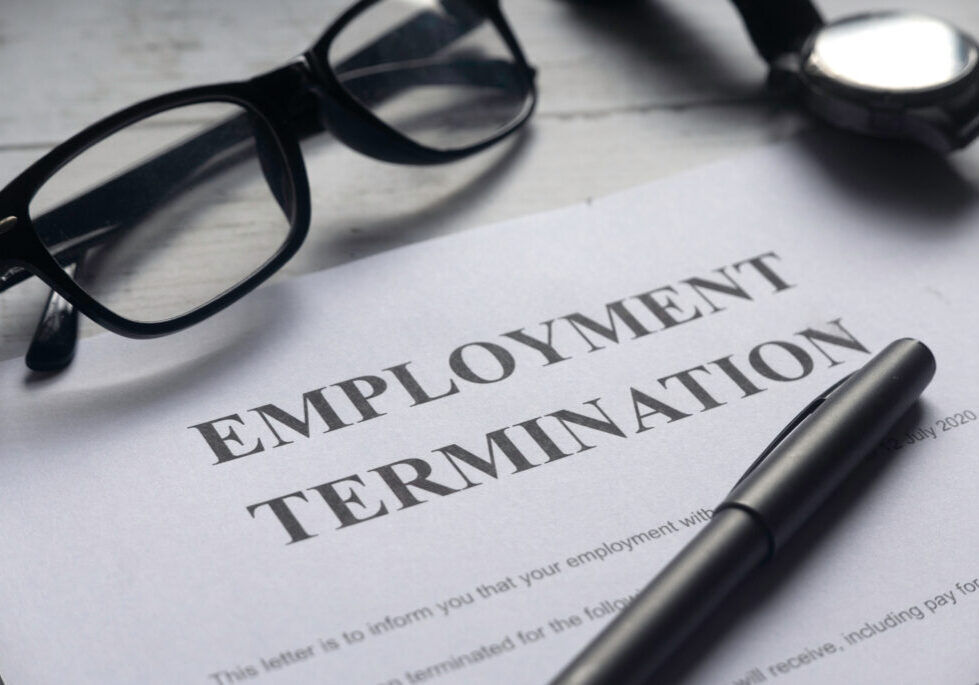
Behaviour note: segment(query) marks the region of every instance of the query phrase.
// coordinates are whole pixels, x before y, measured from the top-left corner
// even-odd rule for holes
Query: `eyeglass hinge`
[[[4,234],[16,227],[18,221],[17,217],[13,216],[8,216],[0,221],[0,235]]]

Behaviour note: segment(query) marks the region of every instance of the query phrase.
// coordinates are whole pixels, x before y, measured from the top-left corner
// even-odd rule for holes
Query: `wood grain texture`
[[[755,54],[730,3],[645,0],[582,3],[559,0],[508,0],[503,4],[527,53],[539,70],[540,107],[524,135],[493,150],[457,164],[421,169],[383,164],[363,157],[325,138],[304,145],[313,197],[313,222],[307,243],[278,278],[319,269],[439,235],[576,202],[672,174],[791,136],[815,125],[789,105],[773,101],[764,90],[765,67]],[[161,92],[210,82],[244,78],[278,65],[308,46],[347,3],[336,0],[232,0],[143,2],[130,0],[5,0],[0,17],[0,70],[5,95],[0,101],[0,180],[8,180],[55,143],[112,111]],[[21,285],[0,296],[0,360],[24,353],[46,291],[34,283]],[[934,0],[930,3],[894,2],[893,7],[927,10],[979,35],[979,4],[966,0]],[[971,149],[948,162],[963,179],[979,188],[979,153]],[[835,0],[821,5],[827,18],[868,8],[855,0]],[[841,134],[828,140],[844,148],[860,142]],[[200,265],[184,265],[179,277],[192,277]],[[86,336],[99,329],[85,325]]]

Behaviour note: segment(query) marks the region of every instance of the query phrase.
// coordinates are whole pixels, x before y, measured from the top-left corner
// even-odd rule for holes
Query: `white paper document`
[[[796,144],[581,205],[431,241],[261,290],[219,316],[181,334],[148,342],[104,336],[84,341],[73,367],[57,377],[31,377],[18,359],[0,364],[0,673],[6,683],[150,683],[216,685],[303,683],[543,683],[558,672],[694,534],[765,445],[810,399],[897,337],[916,337],[932,347],[939,371],[919,404],[800,537],[744,587],[681,655],[672,677],[687,683],[979,683],[979,365],[976,360],[979,202],[923,177],[919,196],[888,189],[885,179],[849,184]],[[858,159],[847,178],[861,177]]]

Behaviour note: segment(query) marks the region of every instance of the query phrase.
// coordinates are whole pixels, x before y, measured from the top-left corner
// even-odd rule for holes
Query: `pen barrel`
[[[642,683],[659,668],[677,647],[749,572],[763,562],[769,551],[769,540],[764,528],[745,511],[730,509],[715,514],[711,520],[653,580],[550,685],[596,685]]]
[[[753,569],[772,555],[826,499],[910,408],[935,374],[935,360],[929,349],[919,341],[904,339],[893,342],[831,393],[744,477],[715,511],[713,518],[701,531],[626,608],[554,681],[552,685],[596,685],[645,682],[665,661],[668,656]]]
[[[718,509],[739,508],[753,513],[769,529],[773,553],[777,550],[882,440],[895,424],[912,406],[934,375],[935,360],[930,350],[920,341],[900,338],[889,345],[827,397],[820,406],[778,445],[751,474],[735,487]]]

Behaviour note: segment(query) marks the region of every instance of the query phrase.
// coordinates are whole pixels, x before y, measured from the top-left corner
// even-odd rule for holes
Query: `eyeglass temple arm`
[[[484,87],[508,90],[519,88],[521,84],[522,72],[514,63],[504,59],[490,59],[474,55],[471,59],[461,54],[451,61],[418,60],[407,64],[403,63],[383,65],[369,70],[338,72],[337,78],[357,99],[368,106],[377,104],[408,88],[421,85],[477,84]]]
[[[75,354],[78,330],[78,310],[54,290],[50,290],[49,295],[25,357],[26,365],[32,370],[41,372],[58,371],[69,365]],[[75,264],[64,267],[68,273],[77,277],[83,267],[84,255],[80,255]]]
[[[770,63],[781,55],[788,53],[798,52],[804,42],[823,22],[820,12],[810,0],[733,0],[733,3],[740,14],[755,48],[764,59]]]

